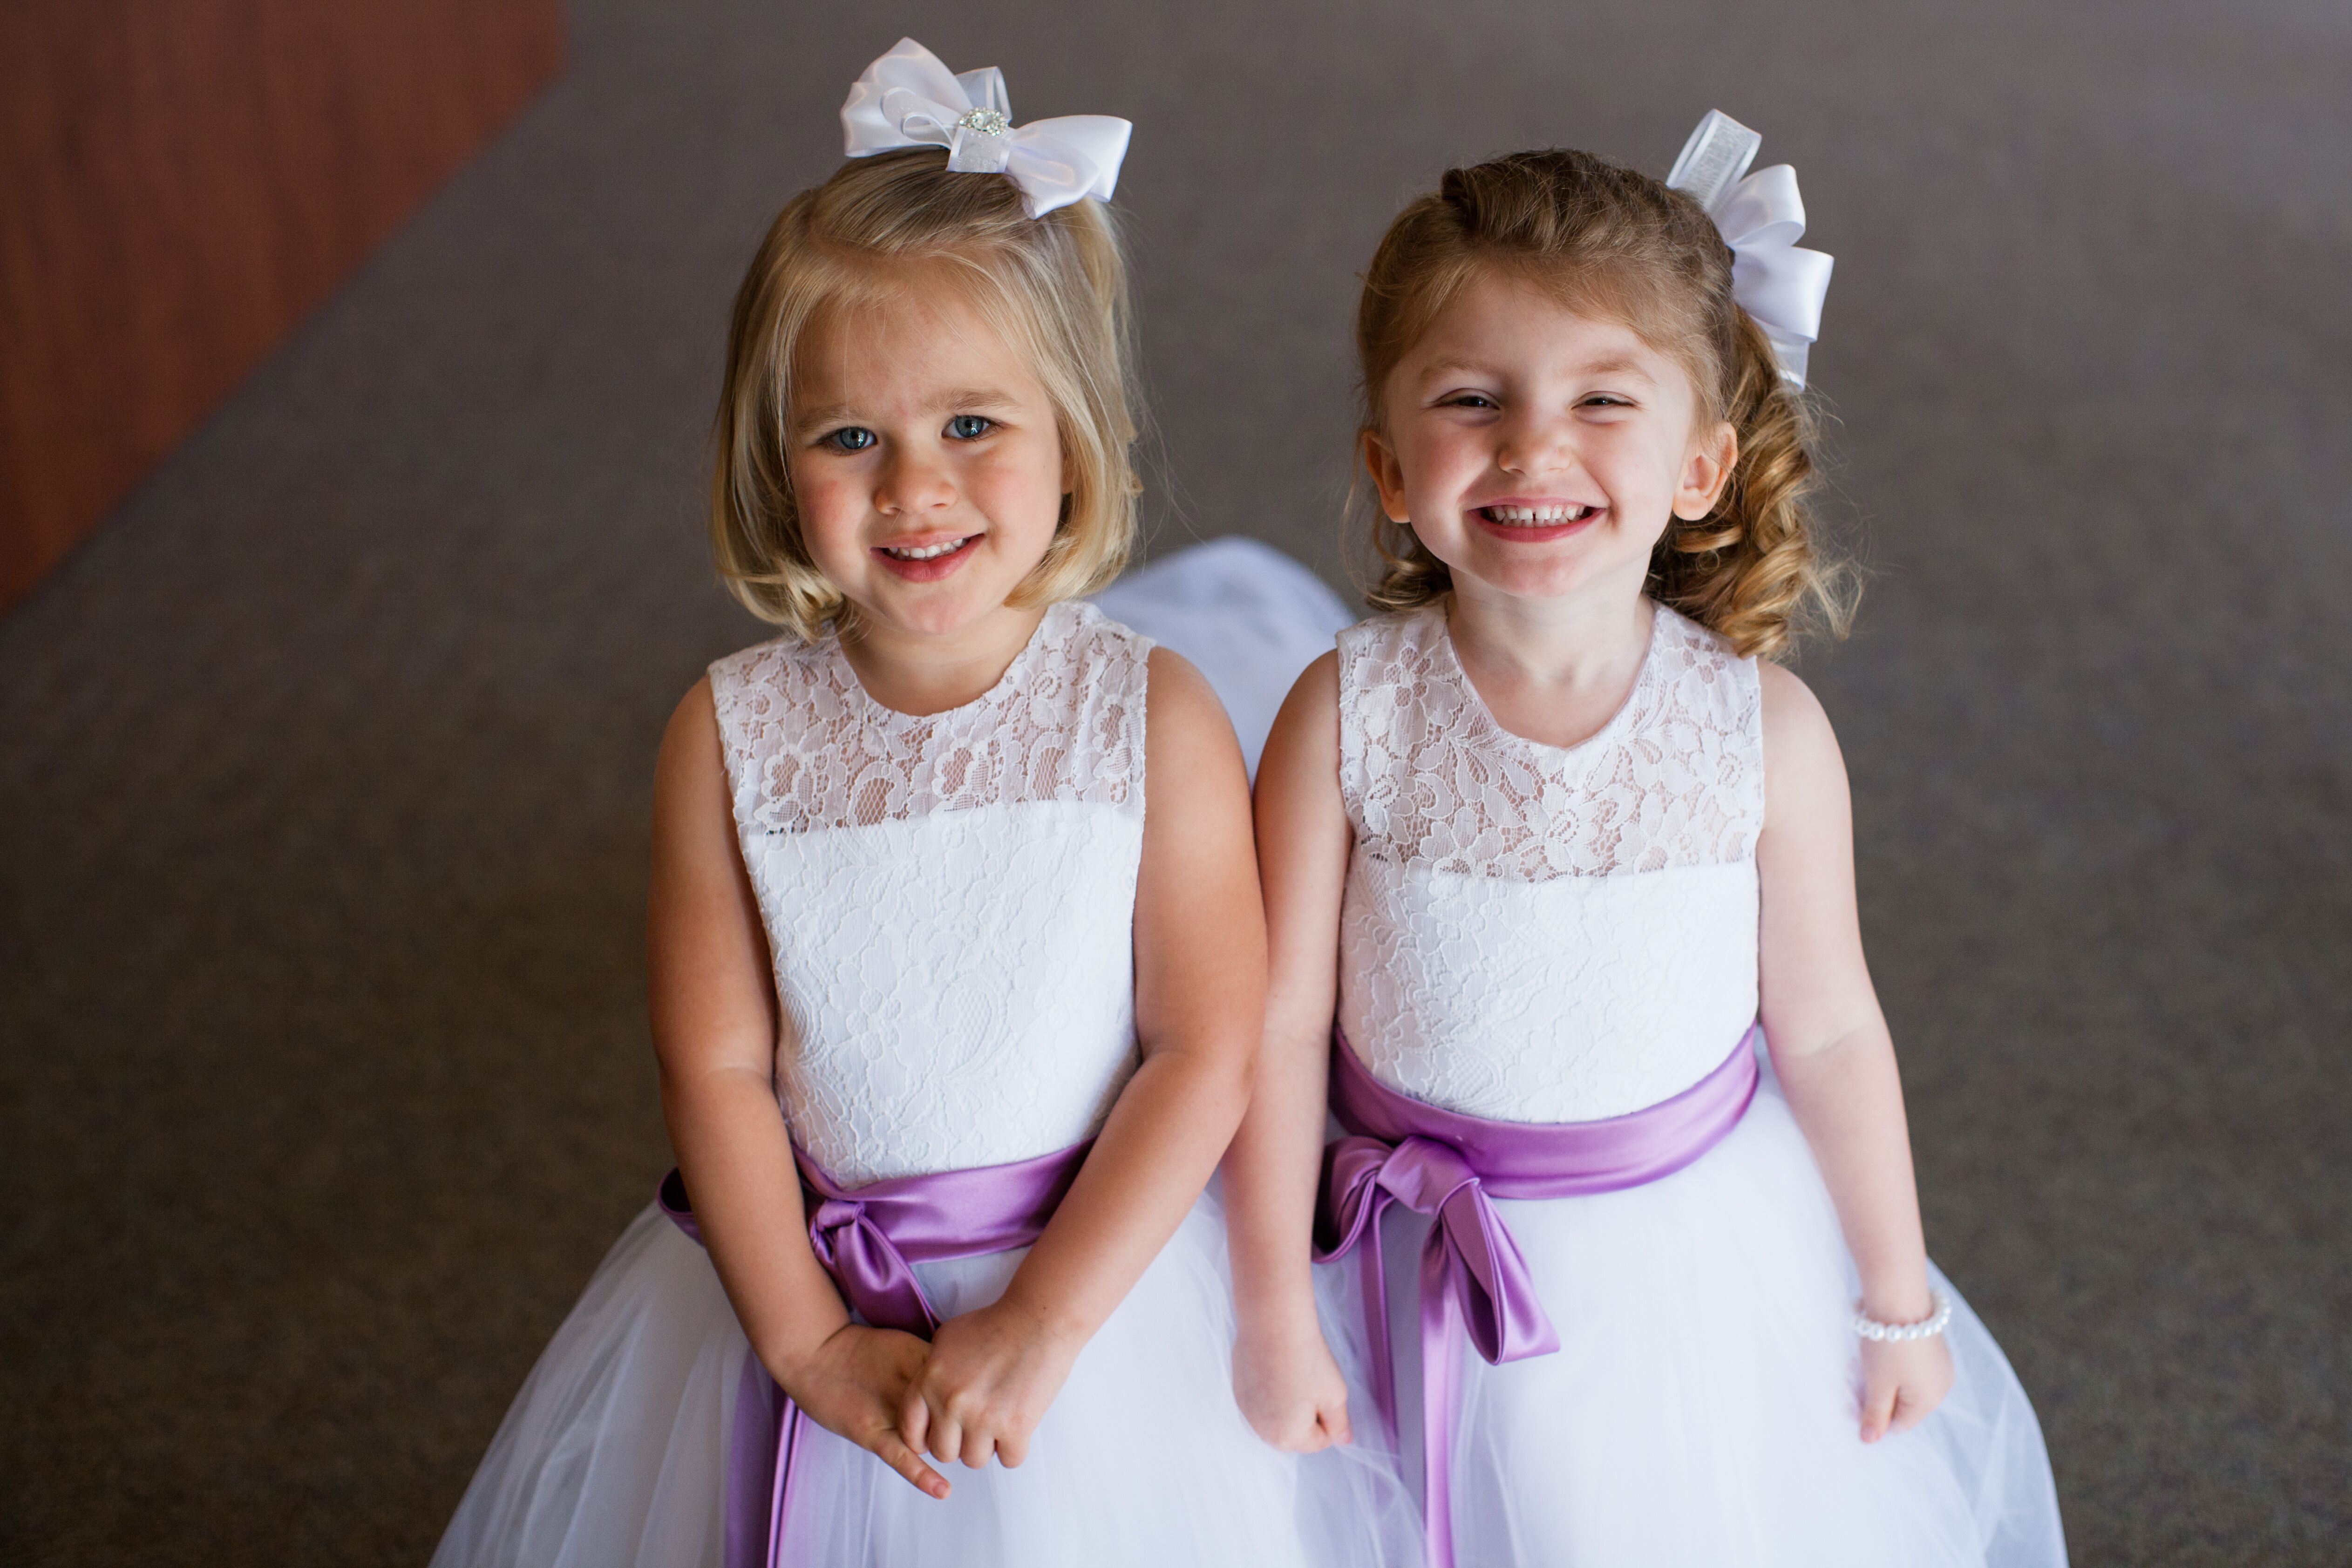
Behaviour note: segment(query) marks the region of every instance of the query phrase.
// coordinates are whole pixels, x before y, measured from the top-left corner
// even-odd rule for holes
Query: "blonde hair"
[[[947,171],[945,150],[922,147],[849,162],[823,183],[791,199],[772,225],[735,298],[716,430],[709,527],[718,570],[730,589],[754,614],[813,641],[848,611],[841,591],[815,568],[805,546],[787,456],[794,345],[821,308],[869,300],[886,294],[885,263],[937,262],[961,282],[974,308],[1024,357],[1051,400],[1071,489],[1047,553],[1009,601],[1028,607],[1091,593],[1118,575],[1135,545],[1139,486],[1129,453],[1138,434],[1125,265],[1110,215],[1101,203],[1086,199],[1032,220],[1009,178]]]
[[[1732,253],[1697,203],[1655,180],[1584,152],[1565,150],[1516,153],[1445,174],[1438,191],[1412,202],[1391,225],[1365,277],[1356,325],[1367,435],[1383,428],[1383,388],[1391,371],[1463,287],[1478,273],[1504,268],[1575,307],[1620,321],[1682,366],[1696,392],[1702,422],[1729,421],[1738,436],[1737,466],[1715,508],[1702,520],[1673,519],[1654,550],[1645,591],[1727,638],[1739,654],[1781,655],[1807,619],[1841,636],[1850,622],[1855,591],[1850,569],[1829,555],[1806,498],[1815,480],[1814,423],[1800,393],[1781,377],[1769,340],[1732,297]],[[1378,609],[1406,609],[1434,601],[1451,589],[1450,570],[1403,525],[1373,505],[1370,530],[1380,575],[1365,597]]]

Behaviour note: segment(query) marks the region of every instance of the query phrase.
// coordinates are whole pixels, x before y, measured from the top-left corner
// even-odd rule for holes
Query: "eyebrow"
[[[975,388],[952,391],[937,402],[941,410],[1004,410],[1016,406],[1018,401],[1008,393],[997,389]],[[833,403],[794,412],[789,423],[795,431],[858,421],[861,412],[848,403]]]
[[[1586,376],[1636,375],[1646,381],[1651,379],[1645,367],[1633,359],[1617,354],[1576,366],[1576,373]],[[1432,364],[1425,373],[1432,380],[1457,374],[1500,375],[1500,371],[1491,365],[1469,361],[1444,361]]]

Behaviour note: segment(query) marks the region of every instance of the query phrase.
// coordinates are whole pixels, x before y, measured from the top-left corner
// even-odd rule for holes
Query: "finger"
[[[1029,1434],[1007,1432],[997,1435],[994,1443],[995,1457],[1006,1469],[1018,1468],[1024,1460],[1029,1450]]]
[[[1892,1415],[1891,1429],[1897,1432],[1906,1431],[1917,1426],[1931,1410],[1932,1403],[1922,1396],[1919,1392],[1906,1386],[1898,1390]]]
[[[935,1500],[944,1500],[952,1490],[946,1479],[924,1461],[917,1451],[908,1446],[898,1434],[885,1430],[870,1446],[871,1450],[916,1488]]]
[[[1896,1395],[1896,1385],[1880,1385],[1874,1383],[1866,1389],[1861,1437],[1865,1443],[1874,1443],[1883,1437],[1887,1427]]]
[[[930,1410],[918,1385],[911,1384],[899,1397],[898,1416],[899,1433],[912,1452],[920,1453],[924,1448],[930,1427]]]
[[[1321,1425],[1331,1443],[1344,1446],[1352,1444],[1352,1431],[1345,1397],[1343,1396],[1325,1407],[1321,1414]]]
[[[964,1445],[964,1436],[961,1424],[950,1411],[934,1408],[929,1436],[928,1451],[933,1458],[945,1462],[953,1462],[961,1458]]]
[[[968,1468],[978,1469],[985,1467],[996,1450],[996,1437],[984,1420],[962,1428],[962,1439],[960,1453],[961,1462]]]

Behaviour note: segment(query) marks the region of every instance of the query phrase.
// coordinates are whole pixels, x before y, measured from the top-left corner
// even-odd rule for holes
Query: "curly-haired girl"
[[[1895,1055],[1861,951],[1844,770],[1822,707],[1775,656],[1801,620],[1840,624],[1849,601],[1805,508],[1812,436],[1800,382],[1829,259],[1790,246],[1802,221],[1785,167],[1738,182],[1753,134],[1713,116],[1687,156],[1713,202],[1580,152],[1528,152],[1455,171],[1394,220],[1366,274],[1358,321],[1380,609],[1301,677],[1275,727],[1258,776],[1256,824],[1270,931],[1272,997],[1255,1097],[1226,1170],[1239,1313],[1235,1390],[1261,1434],[1303,1450],[1346,1428],[1345,1381],[1319,1342],[1306,1243],[1323,1157],[1318,1248],[1363,1259],[1369,1316],[1391,1343],[1384,1400],[1422,1461],[1432,1564],[2056,1563],[2064,1552],[2039,1427],[2000,1350],[1926,1258]],[[1323,1151],[1326,1100],[1351,1136]]]

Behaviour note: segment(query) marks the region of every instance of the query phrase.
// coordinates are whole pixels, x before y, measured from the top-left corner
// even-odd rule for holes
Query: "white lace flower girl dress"
[[[1451,1469],[1460,1567],[1904,1568],[1927,1564],[2058,1565],[2064,1556],[2050,1469],[2034,1415],[1997,1344],[1963,1303],[1948,1328],[1958,1385],[1922,1427],[1866,1447],[1859,1438],[1857,1276],[1821,1176],[1769,1068],[1744,1119],[1695,1163],[1649,1185],[1569,1198],[1496,1201],[1561,1342],[1558,1352],[1496,1364],[1465,1354]],[[1549,747],[1506,733],[1486,709],[1456,658],[1441,606],[1376,618],[1340,633],[1341,791],[1355,839],[1343,906],[1339,1022],[1346,1041],[1380,1083],[1422,1103],[1496,1122],[1570,1123],[1617,1117],[1678,1096],[1719,1067],[1758,1017],[1759,884],[1754,855],[1765,805],[1759,672],[1714,634],[1662,606],[1631,697],[1600,733],[1571,749]],[[1422,1432],[1416,1279],[1426,1220],[1398,1205],[1384,1239],[1400,1429]]]
[[[1023,1161],[1066,1148],[1097,1133],[1139,1060],[1131,995],[1133,907],[1145,813],[1146,641],[1084,603],[1056,604],[996,686],[965,707],[922,718],[886,710],[865,694],[835,641],[769,643],[719,661],[710,670],[740,844],[768,934],[784,1022],[775,1082],[794,1142],[842,1186]],[[781,1562],[823,1565],[1346,1564],[1417,1561],[1417,1521],[1392,1469],[1370,1450],[1295,1458],[1266,1447],[1246,1427],[1229,1389],[1233,1314],[1221,1215],[1205,1197],[1080,1356],[1019,1469],[950,1469],[950,1499],[926,1499],[866,1452],[811,1425],[796,1453]],[[747,1343],[705,1252],[651,1206],[619,1240],[525,1384],[449,1527],[434,1563],[667,1568],[720,1563],[730,1438]],[[994,1300],[1024,1252],[915,1265],[924,1291],[943,1318]]]

